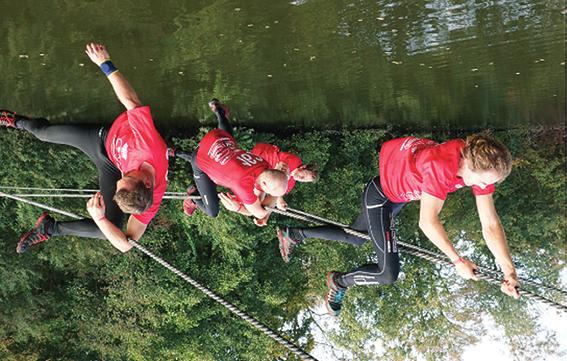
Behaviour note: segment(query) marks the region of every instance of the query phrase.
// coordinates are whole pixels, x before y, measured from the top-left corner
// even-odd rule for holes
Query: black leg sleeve
[[[199,168],[196,159],[196,151],[191,158],[194,180],[198,191],[201,196],[201,200],[196,200],[195,202],[199,208],[205,212],[208,215],[212,217],[217,217],[219,210],[219,200],[216,188],[216,184]]]
[[[104,141],[105,130],[99,125],[52,125],[45,119],[18,120],[18,125],[31,133],[41,141],[72,146],[80,150],[87,155],[97,168],[100,188],[105,204],[105,217],[119,228],[124,224],[124,214],[113,200],[116,189],[116,183],[121,177],[121,171],[111,162],[106,153]],[[92,219],[83,219],[75,221],[56,222],[53,228],[52,236],[61,236],[68,235],[92,238],[107,239]]]
[[[368,231],[378,260],[377,264],[364,265],[342,276],[340,281],[344,286],[379,284],[392,284],[397,280],[400,268],[399,263],[399,256],[395,236],[392,231],[392,207],[394,204],[386,198],[381,189],[378,176],[367,184],[364,193],[364,204],[365,208],[364,212],[368,226]]]

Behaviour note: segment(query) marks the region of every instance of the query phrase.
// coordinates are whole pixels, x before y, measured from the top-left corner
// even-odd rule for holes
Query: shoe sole
[[[284,236],[284,232],[280,229],[279,228],[277,233],[278,235],[280,252],[281,256],[285,263],[289,263],[289,253],[283,251],[288,248],[287,247],[289,243],[287,239],[287,238],[289,238]]]
[[[37,229],[41,223],[49,214],[47,211],[40,216],[36,222],[36,223],[32,229],[22,235],[20,238],[16,248],[16,252],[20,254],[26,252],[29,248],[22,250],[22,246],[25,239]]]

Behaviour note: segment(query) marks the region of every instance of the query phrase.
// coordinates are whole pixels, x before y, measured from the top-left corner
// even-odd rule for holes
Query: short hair
[[[138,181],[130,190],[126,189],[121,189],[117,191],[113,198],[113,199],[124,213],[133,214],[140,214],[146,211],[153,203],[153,188],[146,187],[143,181]]]
[[[465,145],[461,152],[464,159],[468,161],[471,170],[476,171],[483,171],[494,170],[504,178],[510,174],[512,167],[512,157],[507,147],[500,141],[494,138],[489,131],[468,136],[465,141]]]
[[[319,168],[317,164],[309,163],[311,164],[304,164],[299,167],[312,173],[313,175],[313,182],[317,182],[320,178],[319,172]]]
[[[267,169],[262,172],[264,174],[265,180],[271,183],[278,183],[279,187],[283,189],[284,193],[287,188],[288,180],[287,174],[284,172],[279,170],[273,169]]]

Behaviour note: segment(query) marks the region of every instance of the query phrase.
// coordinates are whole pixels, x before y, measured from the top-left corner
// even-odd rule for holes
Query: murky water
[[[0,105],[20,112],[46,116],[67,121],[110,122],[121,109],[104,77],[82,52],[86,42],[94,40],[107,44],[115,63],[131,82],[143,101],[153,107],[157,122],[163,127],[193,127],[211,117],[205,103],[213,95],[228,101],[236,119],[243,124],[279,129],[289,126],[325,127],[380,127],[391,124],[409,129],[447,128],[452,129],[489,127],[510,128],[519,125],[556,125],[565,122],[565,76],[564,3],[560,1],[459,1],[439,0],[417,1],[334,1],[330,0],[262,1],[81,1],[0,0],[0,67],[1,71]]]

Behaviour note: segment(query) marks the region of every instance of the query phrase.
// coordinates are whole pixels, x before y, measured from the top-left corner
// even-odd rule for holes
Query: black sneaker
[[[24,116],[18,115],[16,113],[9,110],[0,109],[0,126],[4,126],[12,128],[18,128],[16,124],[17,120],[22,119],[28,119],[28,118]]]
[[[279,241],[279,245],[280,253],[284,262],[289,263],[291,253],[295,247],[297,245],[301,242],[290,237],[289,227],[282,228],[284,229],[278,228],[277,233]]]
[[[36,244],[41,243],[47,240],[50,236],[48,233],[49,228],[55,223],[55,219],[48,214],[48,212],[44,212],[38,219],[34,227],[29,231],[25,233],[21,236],[16,249],[17,253],[23,253],[27,251],[30,247]]]
[[[327,274],[327,281],[328,291],[325,297],[325,304],[329,315],[334,316],[338,316],[341,310],[342,304],[347,288],[339,286],[337,279],[344,274],[334,271]]]

